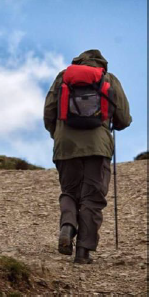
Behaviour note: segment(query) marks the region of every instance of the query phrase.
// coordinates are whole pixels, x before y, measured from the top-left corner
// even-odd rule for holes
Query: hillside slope
[[[71,257],[60,255],[57,250],[57,243],[59,232],[59,207],[58,198],[60,191],[58,179],[58,175],[55,169],[31,171],[0,170],[0,255],[12,256],[28,264],[34,270],[41,270],[42,277],[45,283],[42,291],[37,289],[30,295],[37,296],[99,296],[103,297],[134,296],[147,296],[147,206],[147,160],[117,164],[118,210],[119,242],[119,250],[115,251],[114,224],[114,205],[113,174],[111,180],[109,192],[107,196],[108,204],[104,211],[104,221],[100,231],[101,239],[96,253],[92,253],[94,260],[94,264],[85,266],[73,264],[74,255]],[[53,288],[50,295],[48,287],[53,282]]]
[[[0,155],[0,169],[13,170],[40,170],[44,169],[44,168],[37,166],[34,165],[27,162],[26,160],[14,157],[8,157],[4,155]]]

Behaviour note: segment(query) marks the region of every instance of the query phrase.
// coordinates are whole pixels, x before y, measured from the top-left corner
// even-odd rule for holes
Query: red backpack
[[[113,101],[113,91],[111,87],[109,82],[105,82],[104,79],[105,69],[103,68],[92,67],[84,65],[70,65],[66,70],[63,75],[63,82],[60,91],[58,101],[58,119],[65,121],[66,124],[72,127],[82,129],[92,129],[102,125],[105,120],[112,118],[115,107],[116,106]]]

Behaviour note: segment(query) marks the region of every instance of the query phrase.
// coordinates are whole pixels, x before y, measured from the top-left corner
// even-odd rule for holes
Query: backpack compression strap
[[[70,92],[68,87],[64,82],[61,86],[61,97],[59,102],[58,103],[58,111],[59,119],[62,120],[67,120],[68,107],[69,101],[69,96]]]
[[[108,111],[109,103],[105,96],[105,94],[108,98],[108,91],[110,87],[110,83],[106,82],[105,83],[104,81],[99,94],[101,95],[101,109],[102,117],[102,121],[104,121],[108,119]]]

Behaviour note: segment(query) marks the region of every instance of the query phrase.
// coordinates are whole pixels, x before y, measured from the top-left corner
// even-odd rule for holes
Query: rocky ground
[[[36,284],[36,290],[32,285],[32,292],[30,289],[23,292],[23,295],[38,296],[72,296],[77,297],[81,296],[94,297],[144,297],[148,296],[148,261],[147,232],[148,228],[147,224],[148,218],[148,188],[147,179],[148,164],[147,160],[142,160],[127,163],[117,164],[118,209],[119,245],[119,249],[115,250],[115,240],[113,174],[111,180],[109,192],[107,196],[108,204],[104,211],[104,221],[100,231],[101,239],[96,253],[91,253],[94,260],[93,265],[83,265],[73,264],[74,255],[71,257],[60,255],[57,250],[57,243],[59,232],[59,207],[58,198],[60,191],[58,179],[58,175],[55,169],[46,170],[22,171],[0,170],[0,255],[10,256],[28,264],[32,270],[33,277]]]

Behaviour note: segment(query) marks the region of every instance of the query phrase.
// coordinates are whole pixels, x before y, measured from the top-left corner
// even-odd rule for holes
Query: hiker
[[[60,218],[60,231],[58,247],[59,252],[66,255],[71,255],[73,251],[73,240],[76,235],[76,252],[74,262],[84,264],[92,263],[92,259],[89,255],[90,251],[96,251],[99,239],[98,232],[102,223],[103,218],[102,211],[107,204],[106,200],[111,174],[110,165],[113,153],[114,145],[113,138],[111,132],[111,127],[116,130],[122,130],[129,126],[132,120],[129,111],[129,105],[126,96],[118,79],[112,74],[107,72],[107,65],[108,63],[99,50],[89,50],[84,52],[72,60],[72,64],[66,69],[59,73],[51,87],[47,95],[44,110],[44,120],[45,126],[54,140],[53,160],[59,173],[59,179],[61,187],[60,204],[61,217]]]

